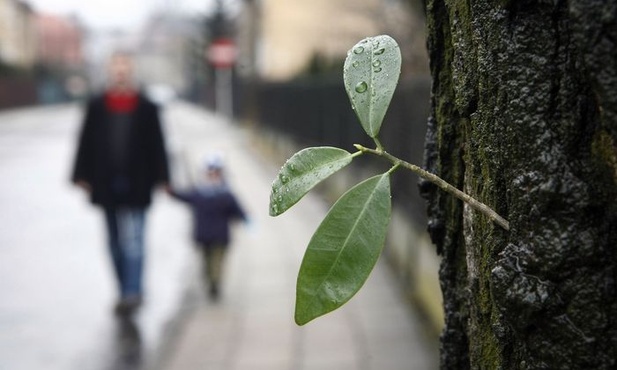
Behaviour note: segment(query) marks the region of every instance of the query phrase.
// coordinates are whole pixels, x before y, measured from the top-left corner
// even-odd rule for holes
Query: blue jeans
[[[140,296],[142,295],[142,276],[144,256],[144,238],[145,208],[118,207],[116,208],[105,208],[104,210],[107,226],[109,247],[114,269],[118,283],[120,292],[122,298]]]

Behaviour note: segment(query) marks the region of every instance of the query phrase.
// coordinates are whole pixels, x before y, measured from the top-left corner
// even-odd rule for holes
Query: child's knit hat
[[[224,167],[223,156],[219,153],[212,153],[207,157],[206,161],[205,166],[207,170],[222,170]]]

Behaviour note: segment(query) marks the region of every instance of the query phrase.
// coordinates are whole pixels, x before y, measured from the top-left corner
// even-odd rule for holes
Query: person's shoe
[[[211,299],[216,300],[219,298],[219,289],[217,284],[216,283],[212,283],[211,285],[210,283],[209,295]]]
[[[142,304],[142,300],[141,296],[135,295],[130,295],[132,296],[127,296],[120,299],[120,300],[116,305],[114,310],[117,315],[121,316],[125,316],[133,314]]]

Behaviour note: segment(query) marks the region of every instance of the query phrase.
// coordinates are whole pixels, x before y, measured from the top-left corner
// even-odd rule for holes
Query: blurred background
[[[354,142],[370,145],[349,104],[342,82],[342,66],[348,49],[364,37],[387,33],[400,43],[403,59],[401,79],[383,126],[381,140],[391,153],[421,165],[431,85],[425,42],[423,5],[421,0],[105,0],[0,0],[0,225],[0,365],[0,369],[72,368],[153,368],[155,360],[142,361],[145,351],[161,352],[176,324],[187,317],[186,298],[193,255],[182,248],[172,252],[163,245],[188,235],[189,218],[184,209],[164,199],[158,201],[149,230],[154,244],[150,280],[159,288],[140,320],[115,327],[108,314],[113,288],[105,282],[108,266],[91,266],[77,261],[105,260],[102,239],[99,251],[79,249],[101,234],[98,216],[76,192],[69,191],[68,176],[83,100],[105,87],[107,58],[117,49],[134,52],[138,79],[143,89],[163,107],[172,165],[182,155],[197,165],[205,147],[222,149],[242,167],[243,158],[261,158],[259,164],[268,163],[265,178],[270,182],[283,160],[305,146],[330,145],[352,150]],[[409,316],[419,320],[427,343],[435,343],[442,326],[441,297],[437,275],[439,261],[426,233],[425,202],[418,196],[416,176],[399,171],[393,179],[394,213],[383,261],[399,304],[410,308]],[[364,160],[345,174],[332,179],[318,189],[318,203],[331,204],[344,190],[385,166],[377,160]],[[227,123],[242,131],[241,142],[211,134]],[[320,367],[325,369],[354,368],[428,368],[419,366],[394,366]],[[257,196],[247,182],[244,199],[256,196],[267,202],[268,188]],[[259,226],[260,233],[276,232],[277,225],[265,219]],[[267,213],[267,204],[256,203],[253,213]],[[63,243],[63,253],[53,252],[53,243]],[[239,152],[239,144],[250,146],[252,152]],[[121,361],[98,361],[121,354]],[[85,348],[75,357],[75,342]],[[97,338],[107,342],[102,350],[95,343]],[[56,338],[56,334],[69,328],[68,334]],[[290,281],[298,269],[292,264]],[[243,181],[237,169],[237,183]]]
[[[232,62],[234,82],[244,88],[237,91],[243,98],[236,106],[237,113],[245,113],[250,108],[247,85],[251,82],[258,83],[307,82],[317,80],[340,79],[342,62],[349,47],[368,35],[388,34],[401,41],[403,56],[403,77],[427,75],[428,71],[424,40],[422,8],[418,0],[312,1],[308,3],[292,3],[280,0],[173,0],[94,1],[86,3],[75,0],[1,0],[0,5],[0,74],[1,78],[0,107],[5,108],[31,104],[50,104],[82,98],[103,85],[105,76],[104,69],[107,58],[112,51],[119,49],[130,50],[138,55],[139,81],[161,93],[169,93],[214,107],[214,72],[216,64],[212,59],[212,45],[223,39],[233,41]]]
[[[389,146],[391,152],[421,163],[430,82],[425,44],[423,8],[420,0],[316,0],[308,2],[292,2],[281,0],[172,0],[92,1],[87,3],[74,0],[0,0],[0,108],[53,104],[80,100],[104,87],[106,76],[105,68],[109,54],[117,49],[134,51],[137,61],[136,73],[143,87],[153,98],[162,102],[180,98],[233,117],[238,121],[258,125],[290,136],[301,144],[335,145],[343,147],[366,139],[347,100],[342,83],[342,65],[348,49],[367,35],[388,34],[400,42],[403,58],[401,81],[386,119],[382,138]],[[414,178],[410,177],[397,184],[397,195],[417,201]],[[423,208],[413,204],[418,220],[422,221]]]

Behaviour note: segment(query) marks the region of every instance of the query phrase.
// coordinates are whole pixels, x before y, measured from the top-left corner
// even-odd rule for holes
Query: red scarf
[[[109,111],[113,113],[130,113],[134,111],[137,105],[138,99],[138,94],[134,91],[126,91],[120,92],[108,91],[105,95],[105,100],[106,106]]]

